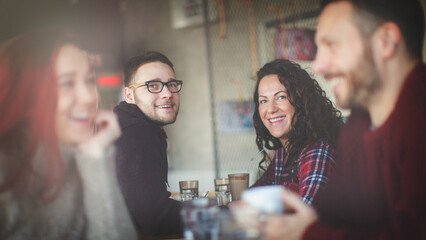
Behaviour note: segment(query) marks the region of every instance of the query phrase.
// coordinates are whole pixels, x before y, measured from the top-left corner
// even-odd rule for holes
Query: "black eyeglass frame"
[[[152,81],[147,81],[130,85],[127,87],[132,88],[138,88],[143,86],[147,86],[151,83],[155,82],[160,83],[162,84],[160,90],[157,92],[152,92],[148,86],[147,89],[150,93],[161,93],[165,85],[166,85],[170,92],[172,93],[176,93],[180,92],[182,88],[183,82],[182,80],[171,80],[167,82],[163,82],[158,80],[150,80]],[[176,83],[177,85],[178,90],[176,91],[171,91],[169,87],[170,82],[171,83]]]

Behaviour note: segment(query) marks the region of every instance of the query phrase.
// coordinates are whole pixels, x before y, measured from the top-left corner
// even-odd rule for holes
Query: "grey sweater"
[[[65,170],[63,189],[54,201],[46,204],[28,191],[17,192],[12,190],[0,194],[0,239],[136,239],[137,235],[122,196],[115,176],[114,157],[114,150],[110,148],[102,159],[92,159],[79,153],[72,147],[61,146],[61,152],[63,157]],[[37,179],[37,176],[43,176],[46,169],[46,162],[40,150],[33,163],[32,179]],[[0,154],[0,181],[3,181],[4,175],[5,157]],[[31,190],[32,182],[30,179],[27,189]]]

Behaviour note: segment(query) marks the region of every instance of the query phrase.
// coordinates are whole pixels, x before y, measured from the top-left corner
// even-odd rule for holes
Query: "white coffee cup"
[[[268,214],[276,213],[277,214],[284,212],[284,205],[283,201],[281,197],[282,194],[285,190],[283,186],[275,185],[273,186],[268,186],[256,187],[246,190],[242,194],[242,200],[261,211]]]

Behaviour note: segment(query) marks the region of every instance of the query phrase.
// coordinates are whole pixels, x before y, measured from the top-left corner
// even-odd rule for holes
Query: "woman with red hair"
[[[113,142],[121,135],[116,116],[111,111],[97,111],[98,97],[95,76],[89,64],[87,54],[62,34],[54,34],[41,31],[24,34],[2,45],[0,56],[0,239],[136,239],[136,233],[115,179]]]

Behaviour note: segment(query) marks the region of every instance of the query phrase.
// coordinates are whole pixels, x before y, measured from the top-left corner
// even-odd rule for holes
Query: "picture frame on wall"
[[[316,31],[315,28],[315,20],[318,16],[320,12],[319,8],[313,10],[291,15],[283,19],[277,19],[265,23],[265,28],[270,39],[267,48],[271,50],[269,57],[275,59],[288,59],[292,61],[313,61],[317,50],[317,47],[314,40]]]
[[[173,28],[178,29],[200,26],[204,24],[203,0],[170,0],[171,18]],[[208,10],[209,8],[209,21],[213,21],[217,19],[217,15],[216,6],[213,0],[208,0],[207,2],[209,5]]]
[[[254,131],[252,118],[254,111],[254,105],[253,101],[249,100],[245,100],[243,101],[226,101],[220,102],[219,108],[220,110],[220,132],[223,134],[231,134],[248,133]]]
[[[286,39],[286,43],[283,47],[282,40],[283,34],[281,33],[280,28],[277,27],[275,37],[275,58],[286,58],[293,61],[312,61],[314,60],[317,49],[314,39],[315,35],[315,30],[306,28],[292,28],[286,29],[285,34]]]

